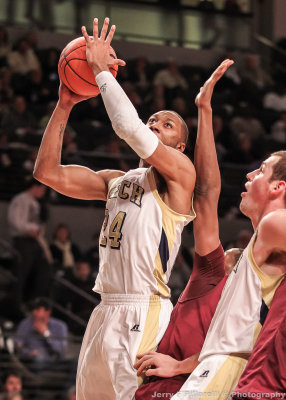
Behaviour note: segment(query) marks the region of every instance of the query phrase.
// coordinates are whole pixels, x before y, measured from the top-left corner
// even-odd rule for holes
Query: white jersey
[[[274,276],[270,276],[266,274],[259,268],[254,259],[253,254],[253,246],[255,241],[256,233],[255,233],[227,280],[206,337],[199,359],[201,361],[207,357],[212,355],[243,354],[247,358],[250,354],[266,317],[275,292],[285,275]]]
[[[190,215],[183,215],[173,211],[162,200],[157,190],[153,173],[152,167],[131,170],[124,175],[111,181],[108,189],[108,197],[106,205],[105,218],[101,232],[100,241],[100,263],[99,272],[93,290],[100,293],[137,294],[148,295],[158,294],[165,297],[170,297],[170,291],[167,284],[181,241],[181,234],[184,226],[196,217],[192,207]]]

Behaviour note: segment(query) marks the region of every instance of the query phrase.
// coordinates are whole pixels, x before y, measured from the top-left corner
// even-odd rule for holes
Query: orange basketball
[[[96,83],[94,74],[87,61],[86,56],[86,43],[84,37],[80,37],[70,42],[62,51],[58,65],[58,70],[60,79],[70,90],[79,95],[92,96],[99,95],[100,91]],[[110,68],[110,72],[116,77],[118,69],[118,65],[115,65]],[[110,56],[113,58],[117,58],[116,53],[110,45]]]

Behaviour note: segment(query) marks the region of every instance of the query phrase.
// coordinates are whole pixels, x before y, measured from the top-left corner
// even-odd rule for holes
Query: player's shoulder
[[[264,216],[261,220],[259,226],[265,228],[278,227],[282,224],[285,228],[286,216],[286,209],[278,209],[276,210],[271,212]]]
[[[258,235],[262,236],[268,240],[272,242],[273,241],[279,241],[282,239],[286,239],[286,209],[278,209],[271,212],[264,216],[260,222],[258,228]]]

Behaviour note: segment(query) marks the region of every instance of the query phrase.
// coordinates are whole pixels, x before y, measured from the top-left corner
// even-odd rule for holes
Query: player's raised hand
[[[225,59],[213,73],[211,76],[200,89],[200,93],[196,96],[195,103],[198,108],[205,107],[210,107],[213,90],[215,85],[223,75],[226,71],[234,62],[233,60],[227,59]]]
[[[82,33],[86,41],[86,55],[88,63],[92,69],[95,75],[104,70],[109,71],[109,66],[116,65],[123,66],[127,63],[120,59],[115,59],[110,56],[110,45],[116,29],[115,25],[111,26],[109,33],[108,34],[109,22],[109,18],[105,18],[103,26],[99,37],[98,32],[98,20],[99,19],[95,18],[93,24],[93,37],[90,37],[87,33],[85,25],[82,28]]]

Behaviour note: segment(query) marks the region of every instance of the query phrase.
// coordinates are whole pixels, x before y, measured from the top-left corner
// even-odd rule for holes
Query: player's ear
[[[185,148],[186,148],[186,144],[183,142],[178,142],[176,146],[176,149],[180,151],[180,152],[184,152]]]
[[[273,181],[273,185],[271,191],[273,196],[276,197],[280,196],[282,194],[284,196],[285,196],[286,190],[286,182],[282,180],[280,181]]]

